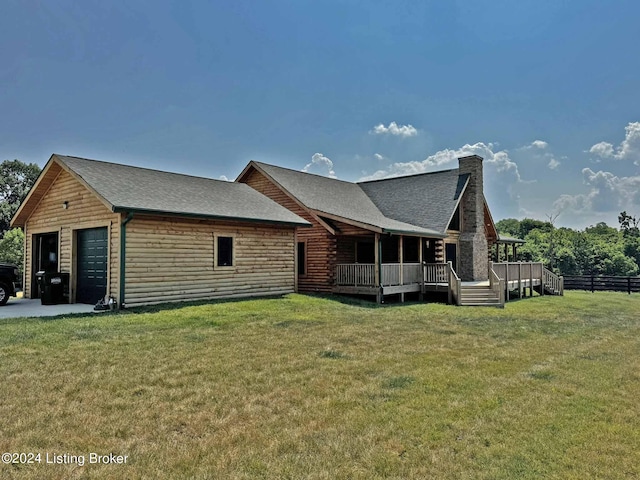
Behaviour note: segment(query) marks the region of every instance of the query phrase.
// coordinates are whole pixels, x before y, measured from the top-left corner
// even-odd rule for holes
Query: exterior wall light
[[[69,203],[68,201],[64,201],[62,205],[62,207],[64,210],[68,209]]]

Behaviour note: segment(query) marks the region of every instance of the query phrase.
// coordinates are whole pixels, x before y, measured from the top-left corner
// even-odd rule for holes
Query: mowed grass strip
[[[640,296],[612,293],[567,292],[565,297],[539,297],[508,303],[505,309],[453,307],[435,304],[376,306],[371,304],[300,295],[279,298],[217,303],[48,320],[20,319],[0,321],[0,451],[82,455],[91,453],[129,455],[126,465],[0,465],[0,477],[21,479],[74,478],[367,478],[443,478],[530,479],[639,478],[640,468]]]

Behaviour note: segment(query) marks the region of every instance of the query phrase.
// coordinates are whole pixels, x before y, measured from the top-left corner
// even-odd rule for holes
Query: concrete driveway
[[[33,299],[17,298],[11,297],[5,306],[0,307],[0,319],[6,318],[27,317],[42,317],[53,316],[77,313],[89,313],[94,312],[93,305],[81,304],[42,305],[40,299]]]

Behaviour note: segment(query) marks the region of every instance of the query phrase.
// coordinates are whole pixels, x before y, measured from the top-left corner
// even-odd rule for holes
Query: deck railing
[[[444,263],[423,263],[424,275],[423,279],[425,283],[430,284],[448,284],[449,280],[449,269],[448,264]]]
[[[505,280],[500,278],[492,267],[489,270],[489,280],[491,289],[498,295],[499,301],[501,306],[504,306],[506,293],[505,286]]]
[[[557,275],[550,271],[545,268],[544,271],[544,286],[548,289],[553,293],[559,295],[563,295],[564,288],[564,284],[563,277]]]
[[[513,289],[515,284],[521,297],[522,295],[522,286],[528,287],[539,286],[541,294],[545,291],[558,295],[563,295],[563,278],[556,275],[544,267],[543,263],[539,262],[502,262],[498,263],[491,263],[490,270],[494,272],[498,278],[504,281],[505,290]]]
[[[421,264],[417,263],[405,263],[401,265],[400,263],[389,263],[385,264],[382,264],[382,286],[390,286],[405,285],[419,283],[421,278]]]
[[[455,271],[452,266],[452,262],[448,262],[446,265],[448,270],[449,296],[449,304],[455,303],[458,307],[461,303],[461,280]]]
[[[336,284],[340,286],[377,286],[376,272],[376,268],[375,264],[338,264],[336,267]],[[394,263],[380,265],[382,266],[382,286],[393,286],[419,283],[422,275],[421,263],[408,263],[404,264]]]
[[[377,280],[375,274],[375,264],[338,264],[336,267],[336,284],[340,286],[352,286],[356,287],[361,286],[375,287],[377,284]]]

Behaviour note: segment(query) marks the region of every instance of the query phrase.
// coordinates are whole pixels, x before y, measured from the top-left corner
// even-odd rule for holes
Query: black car
[[[8,301],[10,296],[16,296],[17,289],[20,284],[19,275],[19,271],[16,265],[0,263],[0,306],[5,305]]]

